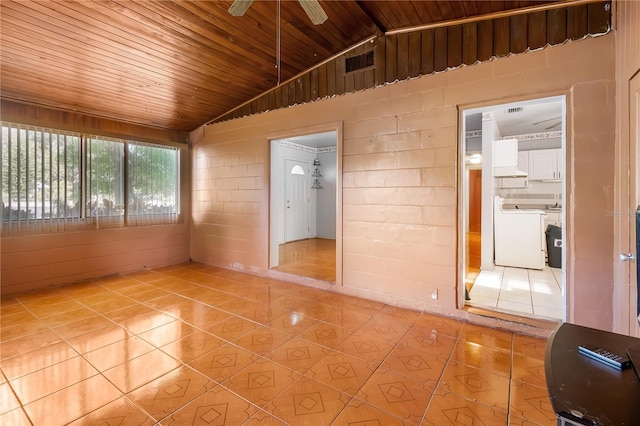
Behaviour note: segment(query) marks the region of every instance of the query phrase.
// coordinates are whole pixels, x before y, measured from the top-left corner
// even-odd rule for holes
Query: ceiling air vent
[[[361,54],[345,58],[345,73],[349,73],[366,69],[373,67],[375,64],[374,50],[370,50]]]
[[[509,114],[521,112],[523,111],[523,107],[511,107],[513,108],[508,108],[506,112]]]

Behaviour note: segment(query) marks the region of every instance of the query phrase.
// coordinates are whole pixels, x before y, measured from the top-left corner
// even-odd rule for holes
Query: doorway
[[[462,110],[460,204],[463,232],[460,233],[462,262],[460,298],[466,307],[538,319],[561,321],[565,319],[565,236],[563,230],[566,194],[565,175],[566,116],[564,95],[547,98],[478,107]]]
[[[338,150],[338,131],[330,131],[270,140],[271,164],[270,213],[270,252],[269,265],[272,270],[293,275],[336,283],[337,240]]]

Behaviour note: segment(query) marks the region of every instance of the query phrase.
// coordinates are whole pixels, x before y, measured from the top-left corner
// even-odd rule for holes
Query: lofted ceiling
[[[329,19],[320,25],[313,25],[297,0],[255,1],[243,16],[233,17],[227,12],[233,1],[202,0],[198,1],[176,0],[73,0],[1,0],[0,5],[1,48],[0,67],[0,95],[5,99],[146,126],[185,131],[192,130],[278,85],[277,55],[278,21],[280,29],[280,82],[284,81],[370,37],[391,31],[428,24],[435,24],[555,2],[548,0],[516,1],[435,0],[413,1],[385,1],[373,0],[319,1]]]

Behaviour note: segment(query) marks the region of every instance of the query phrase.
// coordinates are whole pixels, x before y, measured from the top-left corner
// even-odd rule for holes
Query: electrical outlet
[[[432,289],[431,296],[432,299],[437,300],[438,298],[438,290],[436,289]]]

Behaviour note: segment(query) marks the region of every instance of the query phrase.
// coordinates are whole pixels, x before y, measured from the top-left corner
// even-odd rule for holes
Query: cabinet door
[[[531,180],[535,180],[558,179],[558,173],[557,169],[558,163],[558,156],[557,149],[546,149],[542,150],[529,151],[529,159],[528,178]]]
[[[557,179],[560,179],[564,178],[565,172],[565,160],[564,155],[562,149],[555,149],[556,153],[556,173]]]
[[[529,152],[527,151],[519,151],[518,153],[517,170],[522,171],[528,172],[529,163]]]

